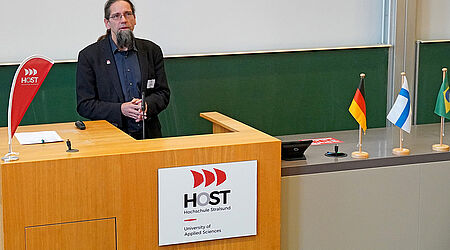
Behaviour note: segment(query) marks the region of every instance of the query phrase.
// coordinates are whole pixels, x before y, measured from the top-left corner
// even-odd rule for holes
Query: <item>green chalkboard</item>
[[[260,54],[201,57],[171,59],[166,62],[167,71],[172,89],[172,102],[164,116],[167,123],[163,125],[171,135],[203,133],[210,124],[203,122],[197,117],[198,112],[207,111],[217,111],[232,117],[269,134],[276,135],[351,129],[357,128],[357,124],[349,114],[348,109],[359,82],[359,74],[364,71],[366,75],[366,94],[368,127],[384,127],[386,123],[386,107],[388,64],[388,48],[360,49]]]
[[[366,96],[368,128],[384,127],[386,123],[386,105],[388,70],[388,47],[372,48],[256,54],[174,58],[165,59],[166,69],[172,93],[170,105],[160,116],[164,136],[174,136],[211,133],[211,124],[198,116],[200,112],[217,111],[236,119],[272,135],[280,135],[313,132],[354,129],[358,126],[347,111],[359,82],[359,73],[366,72]],[[47,78],[32,103],[21,124],[34,124],[72,121],[81,119],[76,112],[75,87],[75,77],[76,63],[61,63],[54,65]],[[17,66],[1,66],[0,71],[1,88],[0,97],[0,108],[5,111],[0,119],[0,126],[7,126],[6,115],[10,84]]]
[[[450,66],[450,42],[434,42],[432,43],[419,43],[418,83],[417,86],[417,118],[416,123],[421,124],[436,123],[440,122],[440,117],[434,113],[434,110],[438,93],[442,82],[442,68]]]

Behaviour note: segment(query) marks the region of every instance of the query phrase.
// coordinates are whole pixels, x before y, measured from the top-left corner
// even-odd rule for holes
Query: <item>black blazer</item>
[[[80,115],[91,120],[106,120],[126,132],[126,124],[125,117],[121,112],[121,104],[125,102],[110,42],[108,37],[88,46],[79,53],[78,58],[76,83],[77,101],[77,110]],[[141,73],[141,83],[145,89],[145,101],[147,105],[146,134],[146,138],[154,138],[161,137],[161,126],[157,116],[162,111],[166,108],[169,102],[170,93],[164,68],[163,55],[160,47],[151,41],[140,39],[136,39],[136,45]],[[153,88],[147,88],[147,81],[154,79],[155,83]]]

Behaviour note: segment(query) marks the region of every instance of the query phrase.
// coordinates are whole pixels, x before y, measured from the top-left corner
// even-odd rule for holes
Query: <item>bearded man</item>
[[[78,56],[76,85],[77,99],[77,110],[80,115],[91,120],[106,120],[136,139],[162,137],[161,126],[157,115],[166,108],[169,102],[170,93],[164,68],[163,55],[159,46],[148,40],[135,38],[133,32],[136,23],[135,8],[131,0],[109,0],[105,3],[104,12],[104,23],[107,30],[106,35],[101,36],[96,43],[90,45],[81,51]]]

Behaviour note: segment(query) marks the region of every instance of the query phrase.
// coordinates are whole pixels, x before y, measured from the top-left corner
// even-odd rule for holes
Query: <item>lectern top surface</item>
[[[19,152],[19,162],[32,161],[55,160],[83,157],[94,157],[104,155],[138,153],[156,151],[178,150],[183,149],[208,147],[226,145],[234,145],[264,142],[279,142],[279,140],[254,129],[227,133],[198,135],[142,140],[136,140],[126,134],[106,121],[86,121],[86,130],[80,130],[75,127],[73,122],[67,123],[21,126],[17,130],[17,132],[56,131],[65,142],[36,144],[30,145],[20,145],[16,138],[13,138],[13,152]],[[9,152],[7,127],[4,127],[0,129],[0,154],[4,155]],[[67,148],[65,140],[69,139],[72,147],[80,151],[75,153],[66,152]],[[15,162],[5,163],[2,160],[1,164],[10,164]],[[232,121],[237,122],[230,118],[220,115]]]

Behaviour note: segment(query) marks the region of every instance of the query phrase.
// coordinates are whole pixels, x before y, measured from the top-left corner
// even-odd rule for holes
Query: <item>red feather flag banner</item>
[[[10,153],[12,153],[11,144],[13,136],[25,113],[54,63],[52,59],[42,56],[34,55],[24,60],[16,71],[11,87],[8,112],[8,132],[10,149]]]

